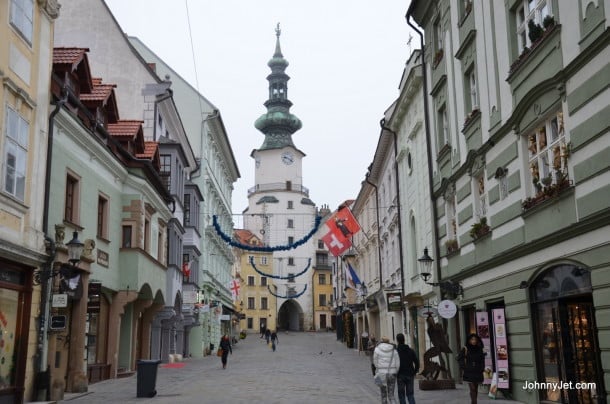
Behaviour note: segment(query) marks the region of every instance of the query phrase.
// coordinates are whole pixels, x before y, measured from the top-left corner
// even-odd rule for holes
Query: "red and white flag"
[[[360,226],[348,207],[343,207],[332,215],[325,223],[329,231],[322,239],[333,256],[338,256],[353,245],[350,238],[360,230]]]
[[[352,244],[350,240],[346,237],[343,234],[338,228],[335,227],[324,236],[321,238],[333,256],[338,256],[346,250],[350,248]]]
[[[236,300],[240,290],[240,285],[239,280],[235,279],[234,279],[230,282],[230,286],[229,286],[232,296],[233,300]]]

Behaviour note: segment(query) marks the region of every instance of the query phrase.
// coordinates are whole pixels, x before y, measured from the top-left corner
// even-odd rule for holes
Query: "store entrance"
[[[606,403],[601,360],[599,353],[598,342],[589,272],[581,268],[568,265],[562,265],[545,272],[534,282],[532,292],[535,302],[535,329],[536,333],[539,380],[556,386],[560,383],[571,383],[570,388],[558,388],[547,386],[539,391],[541,402],[574,403],[584,404],[595,403]]]

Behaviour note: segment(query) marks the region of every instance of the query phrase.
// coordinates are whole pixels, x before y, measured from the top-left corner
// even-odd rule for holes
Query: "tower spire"
[[[259,150],[282,148],[286,146],[290,146],[295,147],[291,137],[293,133],[300,129],[302,125],[301,121],[294,115],[289,112],[292,103],[287,97],[287,83],[290,77],[284,72],[289,63],[282,55],[280,44],[280,37],[281,33],[280,24],[278,23],[275,29],[276,37],[276,45],[273,57],[269,60],[268,65],[271,69],[271,74],[266,77],[269,83],[269,98],[264,104],[268,112],[260,116],[255,122],[255,127],[265,135],[265,139],[262,146]]]

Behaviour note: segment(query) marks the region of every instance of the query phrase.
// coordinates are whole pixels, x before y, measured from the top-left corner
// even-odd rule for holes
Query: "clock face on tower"
[[[294,161],[294,154],[290,152],[285,152],[281,154],[281,159],[284,164],[289,165],[293,163]]]

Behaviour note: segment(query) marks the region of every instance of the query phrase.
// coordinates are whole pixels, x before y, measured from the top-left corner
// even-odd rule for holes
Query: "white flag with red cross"
[[[230,283],[229,289],[230,289],[232,296],[233,300],[236,300],[239,294],[240,289],[240,285],[239,280],[235,279],[233,279]]]

